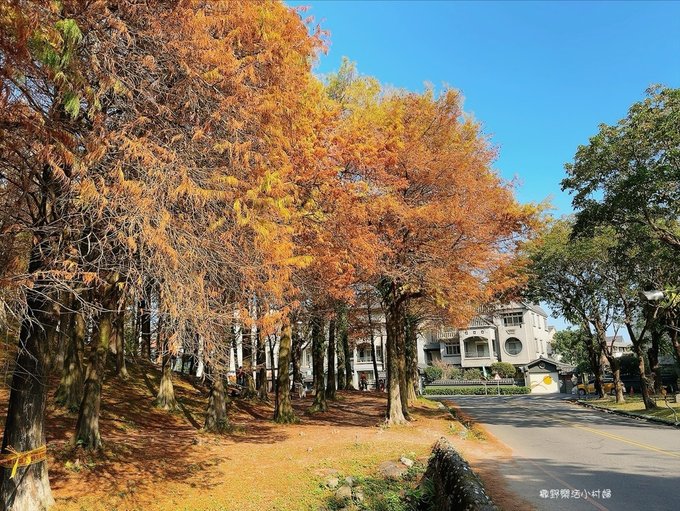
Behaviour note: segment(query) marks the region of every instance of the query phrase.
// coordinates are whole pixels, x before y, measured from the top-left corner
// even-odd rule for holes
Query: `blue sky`
[[[465,108],[477,118],[501,151],[495,167],[508,179],[516,177],[521,181],[516,194],[521,201],[540,201],[550,196],[558,214],[571,212],[570,198],[559,189],[564,163],[571,160],[578,145],[586,142],[602,122],[613,123],[625,115],[630,104],[642,98],[647,87],[655,82],[680,87],[680,2],[549,2],[301,1],[288,4],[310,6],[308,13],[331,33],[329,53],[320,58],[316,71],[323,74],[337,69],[344,55],[356,62],[361,73],[374,76],[384,83],[411,90],[423,90],[425,81],[439,87],[445,84],[462,90],[466,99]]]
[[[305,5],[311,7],[307,13],[331,33],[329,53],[320,59],[315,72],[322,74],[336,70],[344,55],[356,62],[360,73],[377,77],[382,83],[416,91],[423,90],[426,82],[438,87],[445,84],[460,89],[466,98],[465,109],[474,115],[500,151],[495,167],[507,179],[518,178],[517,198],[524,202],[539,202],[550,197],[557,215],[571,212],[570,197],[559,189],[564,174],[563,165],[572,159],[577,147],[597,132],[599,123],[613,123],[624,116],[632,103],[643,98],[646,87],[657,83],[680,88],[680,2],[577,2],[311,1],[293,2],[288,5]]]

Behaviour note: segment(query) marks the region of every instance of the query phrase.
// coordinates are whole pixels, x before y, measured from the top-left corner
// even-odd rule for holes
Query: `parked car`
[[[578,384],[575,388],[576,389],[575,393],[577,393],[582,396],[588,394],[593,394],[596,392],[595,387],[595,379],[591,378],[588,382],[587,386],[582,383]],[[616,395],[616,389],[613,378],[603,377],[603,391],[607,394]]]

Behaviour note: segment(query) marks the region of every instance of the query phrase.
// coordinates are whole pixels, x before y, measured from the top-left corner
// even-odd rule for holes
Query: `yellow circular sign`
[[[546,385],[550,385],[553,381],[550,375],[543,377],[543,381]]]

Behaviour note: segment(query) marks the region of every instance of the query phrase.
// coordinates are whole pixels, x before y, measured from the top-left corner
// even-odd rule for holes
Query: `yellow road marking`
[[[616,440],[648,450],[660,453],[669,456],[673,457],[680,458],[680,453],[676,453],[657,448],[651,445],[637,442],[628,439],[617,435],[592,428],[585,426],[578,425],[572,424],[573,427],[580,429],[586,430],[602,436]]]
[[[648,444],[639,443],[624,437],[585,426],[573,423],[569,421],[550,415],[553,420],[566,424],[572,427],[585,430],[608,438],[632,445],[651,451],[660,453],[671,457],[680,458],[680,453],[677,453],[664,450]],[[523,407],[527,411],[531,411],[530,409]]]

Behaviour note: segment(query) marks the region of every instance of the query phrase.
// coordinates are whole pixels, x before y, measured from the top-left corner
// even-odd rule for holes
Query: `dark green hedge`
[[[424,389],[423,394],[426,395],[485,395],[485,386],[470,386],[466,387],[462,386],[429,386]],[[530,394],[530,388],[522,386],[500,386],[500,391],[501,395],[509,395]],[[497,394],[498,391],[496,386],[490,384],[487,388],[487,394],[492,395]]]

